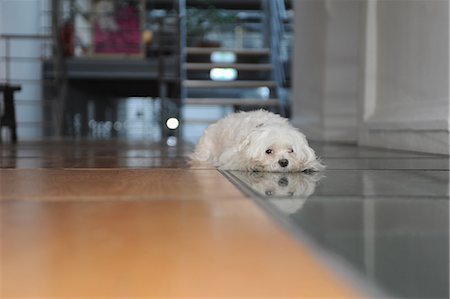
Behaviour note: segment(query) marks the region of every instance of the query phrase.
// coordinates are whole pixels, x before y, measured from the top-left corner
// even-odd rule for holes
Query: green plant
[[[236,13],[227,11],[227,10],[217,8],[213,5],[212,5],[210,0],[205,0],[203,5],[200,7],[188,7],[186,10],[186,26],[188,35],[204,36],[208,32],[212,30],[217,26],[236,22],[237,18]]]

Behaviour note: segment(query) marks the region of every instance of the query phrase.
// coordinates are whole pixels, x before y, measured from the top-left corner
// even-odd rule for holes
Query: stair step
[[[243,81],[245,80],[239,81],[221,81],[199,80],[185,80],[183,83],[184,87],[191,88],[243,88],[272,87],[276,87],[276,83],[273,81]]]
[[[210,70],[213,68],[232,68],[236,69],[240,71],[269,71],[273,69],[273,67],[271,64],[267,64],[263,63],[264,64],[250,63],[185,63],[184,65],[187,71],[188,70]]]
[[[191,47],[187,47],[186,50],[186,54],[210,54],[214,52],[231,52],[236,54],[237,55],[250,55],[257,56],[266,55],[270,54],[270,49],[266,48],[256,49],[248,49],[240,48],[242,49],[226,48],[221,48]]]
[[[187,98],[184,100],[184,104],[193,105],[222,105],[245,106],[277,106],[279,103],[278,99],[274,98],[268,99],[246,98]]]

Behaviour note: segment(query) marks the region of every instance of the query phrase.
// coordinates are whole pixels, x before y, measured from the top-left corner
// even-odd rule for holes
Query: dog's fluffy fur
[[[261,171],[266,172],[285,172],[318,171],[325,168],[317,158],[313,149],[309,146],[304,134],[289,124],[288,120],[276,114],[262,110],[255,111],[234,113],[211,125],[206,129],[191,157],[191,164],[196,165],[210,165],[225,170]]]

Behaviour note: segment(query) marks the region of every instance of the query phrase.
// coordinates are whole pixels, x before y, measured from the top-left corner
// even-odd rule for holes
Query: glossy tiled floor
[[[383,150],[340,145],[329,145],[316,146],[318,152],[323,156],[328,168],[324,173],[312,175],[300,174],[264,174],[232,172],[228,174],[245,192],[251,196],[295,234],[299,234],[303,240],[307,235],[312,244],[321,248],[334,255],[337,260],[350,267],[356,275],[394,297],[407,298],[449,298],[449,161],[447,156]]]
[[[363,148],[348,145],[320,144],[313,146],[328,166],[325,172],[313,175],[228,172],[221,173],[213,169],[189,169],[185,159],[193,147],[186,145],[170,148],[161,144],[108,141],[56,141],[1,146],[1,188],[0,192],[1,206],[1,297],[53,298],[72,297],[164,297],[171,296],[194,297],[294,297],[351,298],[356,297],[449,298],[449,161],[447,156]]]

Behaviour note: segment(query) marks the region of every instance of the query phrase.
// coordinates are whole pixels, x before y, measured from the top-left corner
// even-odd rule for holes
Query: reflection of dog
[[[233,171],[233,175],[262,196],[267,197],[269,201],[282,211],[288,214],[291,214],[299,210],[310,195],[314,193],[317,182],[323,177],[320,173],[278,173],[256,172],[242,172]]]
[[[238,170],[272,172],[297,172],[307,170],[317,171],[322,169],[323,165],[318,161],[314,152],[309,146],[304,135],[288,123],[288,120],[277,115],[263,110],[258,111],[234,113],[208,127],[201,138],[191,158],[192,165],[210,165],[227,170]]]
[[[315,173],[278,173],[233,171],[232,174],[256,192],[261,195],[274,198],[281,197],[300,197],[305,198],[310,196],[314,191],[317,182],[321,179],[322,175]]]

